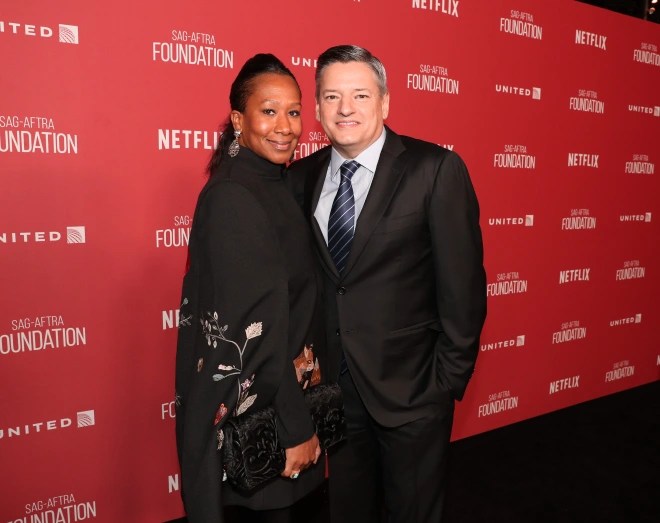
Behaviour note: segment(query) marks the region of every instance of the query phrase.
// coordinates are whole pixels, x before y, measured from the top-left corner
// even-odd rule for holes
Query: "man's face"
[[[343,157],[353,159],[380,137],[389,109],[389,94],[381,95],[375,73],[367,64],[359,62],[349,62],[347,63],[334,63],[326,67],[321,74],[319,81],[319,95],[316,105],[316,116],[332,144]]]

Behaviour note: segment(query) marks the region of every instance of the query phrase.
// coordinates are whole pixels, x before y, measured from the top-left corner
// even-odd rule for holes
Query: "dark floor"
[[[660,381],[595,400],[452,443],[450,459],[450,478],[444,523],[567,523],[616,522],[625,523],[660,522]],[[322,492],[298,507],[300,523],[328,523],[327,502]]]
[[[453,443],[451,456],[452,472],[449,488],[445,523],[505,522],[510,523],[619,522],[623,523],[660,522],[660,381],[588,402]]]

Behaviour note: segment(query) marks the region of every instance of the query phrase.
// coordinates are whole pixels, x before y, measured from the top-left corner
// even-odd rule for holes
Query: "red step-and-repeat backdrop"
[[[304,91],[304,133],[296,155],[305,156],[328,143],[314,116],[314,58],[331,44],[354,43],[370,48],[388,66],[392,129],[455,149],[467,162],[481,203],[490,307],[476,370],[464,401],[458,406],[453,437],[458,439],[659,379],[659,215],[660,35],[658,26],[570,1],[493,0],[486,2],[451,0],[192,1],[116,2],[8,0],[0,8],[0,374],[0,522],[158,522],[181,516],[180,481],[174,446],[173,378],[179,293],[195,199],[205,180],[204,170],[228,110],[228,88],[244,60],[258,52],[273,52],[292,68]]]

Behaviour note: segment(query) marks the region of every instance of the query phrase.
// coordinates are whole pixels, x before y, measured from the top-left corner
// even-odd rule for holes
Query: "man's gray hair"
[[[385,68],[382,62],[369,51],[367,49],[353,45],[340,45],[329,48],[320,55],[317,60],[317,67],[315,76],[316,84],[316,97],[318,101],[320,93],[320,78],[324,69],[335,63],[361,62],[366,64],[372,69],[376,76],[379,89],[381,96],[385,95],[388,91],[387,86],[387,80]]]

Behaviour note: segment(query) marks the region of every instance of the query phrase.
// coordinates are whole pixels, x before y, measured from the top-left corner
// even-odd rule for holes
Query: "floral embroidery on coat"
[[[217,410],[214,422],[214,425],[217,425],[224,417],[227,414],[228,410],[224,403],[221,403]]]
[[[224,432],[222,429],[217,432],[217,437],[218,443],[217,450],[221,450],[223,446],[224,440]],[[226,478],[226,474],[223,480],[224,482]]]
[[[236,407],[234,415],[238,416],[243,413],[253,404],[257,397],[257,394],[251,395],[249,394],[249,390],[253,383],[255,375],[253,374],[250,379],[244,380],[240,385],[240,389],[239,398]]]
[[[206,338],[208,346],[217,349],[222,341],[233,346],[237,352],[240,362],[238,366],[229,364],[219,364],[217,373],[213,374],[212,379],[217,382],[232,376],[239,376],[237,384],[238,390],[238,398],[233,414],[237,416],[245,412],[257,400],[257,394],[250,395],[250,388],[256,379],[254,374],[241,382],[240,375],[243,369],[243,356],[250,340],[261,336],[263,332],[263,322],[252,322],[245,330],[245,340],[242,346],[235,341],[227,338],[225,334],[228,329],[228,325],[220,326],[218,312],[206,312],[206,320],[200,320],[203,332]],[[216,412],[214,425],[218,425],[227,413],[227,408],[223,402]],[[222,448],[224,437],[222,430],[218,430],[218,451]],[[203,364],[202,357],[198,362],[198,372]]]
[[[179,315],[178,326],[179,328],[191,325],[192,314],[187,314],[182,311],[183,307],[189,303],[188,299],[184,297],[181,306],[180,304]]]
[[[240,361],[239,367],[232,365],[219,364],[218,370],[225,371],[224,373],[217,373],[212,376],[214,381],[219,381],[230,376],[239,375],[242,370],[243,362],[243,356],[249,341],[254,338],[261,336],[262,332],[262,322],[254,322],[248,326],[245,330],[246,339],[242,347],[233,340],[226,337],[225,333],[228,329],[228,325],[220,326],[217,312],[207,312],[207,320],[201,320],[203,332],[207,340],[207,344],[214,348],[218,348],[218,342],[225,342],[234,346],[238,353]]]

